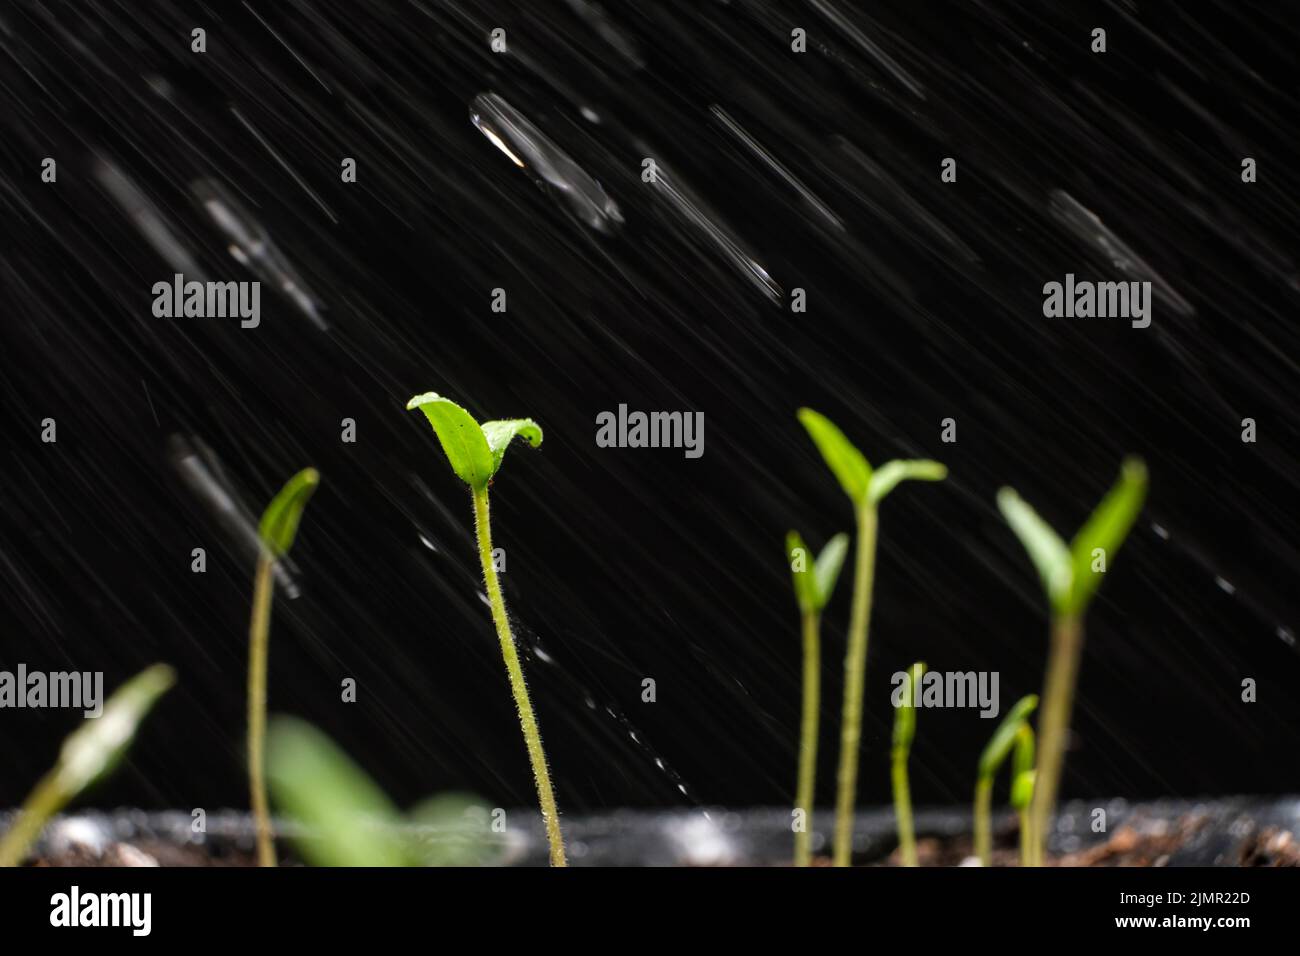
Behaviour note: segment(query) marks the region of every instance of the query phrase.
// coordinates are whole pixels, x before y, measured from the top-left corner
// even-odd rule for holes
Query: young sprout
[[[459,405],[434,393],[414,396],[407,404],[407,410],[419,409],[427,416],[455,474],[471,488],[479,555],[492,614],[532,768],[550,848],[551,866],[566,866],[566,857],[556,804],[538,726],[524,677],[492,556],[488,486],[500,466],[507,447],[515,437],[521,437],[534,447],[540,446],[543,436],[541,428],[531,419],[491,421],[479,424]]]
[[[287,554],[292,546],[306,504],[319,483],[319,473],[309,467],[292,477],[266,508],[259,525],[261,548],[254,578],[254,593],[250,627],[248,683],[248,735],[247,744],[251,803],[255,819],[258,862],[260,866],[275,866],[276,862],[265,780],[265,747],[269,634],[276,562]]]
[[[1020,727],[1016,735],[1013,763],[1010,803],[1018,814],[1020,829],[1020,855],[1022,867],[1031,865],[1037,842],[1034,838],[1030,809],[1032,801],[1036,774],[1034,767],[1035,753],[1035,737],[1033,729],[1026,720]]]
[[[926,665],[917,661],[907,672],[902,689],[901,701],[896,705],[891,754],[891,782],[903,866],[914,867],[919,865],[913,822],[908,772],[908,761],[916,727],[916,702]]]
[[[0,867],[13,867],[21,862],[49,819],[91,785],[107,776],[121,761],[132,743],[141,723],[157,701],[175,683],[175,674],[170,667],[158,663],[127,681],[107,700],[99,718],[89,718],[63,741],[57,763],[35,786],[0,842]]]
[[[820,703],[820,614],[830,599],[848,549],[848,536],[842,533],[834,536],[810,565],[809,552],[798,532],[790,531],[786,539],[786,549],[792,572],[794,589],[801,616],[804,655],[803,668],[803,701],[795,811],[803,817],[795,831],[795,866],[806,867],[811,863],[811,847],[810,843],[815,795],[815,779]]]
[[[927,460],[894,460],[875,470],[832,422],[812,409],[804,408],[798,411],[799,419],[854,506],[858,534],[848,646],[845,662],[845,684],[833,852],[835,866],[848,866],[851,858],[853,821],[861,734],[863,698],[876,549],[878,505],[904,479],[942,481],[948,472],[943,464]]]
[[[1032,862],[1040,866],[1059,786],[1084,635],[1084,615],[1105,571],[1128,534],[1142,506],[1147,489],[1147,471],[1140,458],[1125,459],[1118,480],[1068,546],[1010,487],[999,490],[997,503],[1009,525],[1021,541],[1041,579],[1051,612],[1051,638],[1038,727],[1039,755],[1030,815],[1033,840]]]
[[[981,754],[978,765],[974,802],[974,843],[975,853],[982,866],[991,866],[992,801],[994,777],[1019,741],[1021,730],[1028,730],[1027,721],[1038,703],[1038,695],[1027,695],[1017,702],[999,725]],[[1014,794],[1014,782],[1018,775],[1013,773],[1013,798]],[[1032,730],[1030,734],[1030,746],[1032,754]]]

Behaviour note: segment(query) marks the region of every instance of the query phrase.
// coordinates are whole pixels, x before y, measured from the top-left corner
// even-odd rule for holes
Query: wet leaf
[[[481,427],[492,455],[492,465],[491,472],[494,476],[499,469],[504,455],[511,441],[516,437],[520,437],[527,441],[533,448],[539,447],[543,439],[542,429],[531,419],[515,419],[484,422]]]
[[[1039,575],[1050,604],[1054,610],[1061,611],[1066,607],[1071,584],[1071,555],[1064,542],[1048,524],[1012,489],[1004,487],[998,492],[997,503],[1005,519],[1022,543]]]
[[[1122,465],[1120,477],[1077,534],[1070,546],[1073,562],[1073,579],[1069,609],[1075,613],[1082,613],[1099,587],[1104,572],[1093,571],[1093,553],[1095,549],[1103,549],[1107,569],[1125,540],[1143,505],[1147,487],[1147,470],[1141,459],[1129,458]]]

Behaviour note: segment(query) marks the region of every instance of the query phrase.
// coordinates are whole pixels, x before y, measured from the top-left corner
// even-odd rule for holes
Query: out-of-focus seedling
[[[380,787],[323,732],[297,718],[277,717],[270,722],[267,753],[269,782],[276,806],[294,826],[293,845],[311,865],[339,867],[381,867],[419,865],[459,866],[489,863],[497,856],[494,842],[488,838],[486,811],[472,796],[443,793],[415,807],[405,818]],[[473,820],[469,812],[478,810],[483,819]]]
[[[1033,796],[1036,773],[1034,768],[1035,754],[1035,734],[1029,723],[1025,722],[1020,727],[1016,735],[1010,796],[1010,804],[1018,814],[1020,831],[1020,857],[1022,866],[1030,866],[1038,843],[1035,839],[1030,810]]]
[[[896,706],[891,749],[891,782],[902,865],[915,868],[919,863],[914,829],[908,770],[908,761],[916,727],[916,703],[926,666],[923,662],[916,662],[907,671],[900,705]]]
[[[875,561],[879,503],[903,480],[940,481],[947,476],[946,466],[931,460],[894,460],[873,470],[867,460],[829,419],[811,409],[801,408],[797,416],[855,508],[857,544],[848,646],[845,662],[845,684],[833,853],[835,866],[848,866],[851,858],[853,821],[861,734],[862,710]]]
[[[407,410],[419,409],[429,419],[454,473],[471,488],[479,555],[490,606],[532,768],[550,848],[551,866],[566,866],[566,858],[556,803],[537,722],[527,688],[493,560],[488,487],[501,464],[506,448],[515,437],[521,437],[534,447],[540,446],[543,436],[542,429],[531,419],[491,421],[480,424],[461,406],[433,392],[414,396],[407,404]]]
[[[16,866],[21,862],[49,819],[86,789],[109,774],[121,761],[132,743],[141,723],[160,697],[174,685],[176,675],[170,667],[158,663],[127,681],[106,701],[99,718],[89,718],[63,742],[57,763],[35,786],[0,842],[0,867]]]
[[[1027,695],[1019,700],[1007,714],[990,739],[979,759],[974,799],[974,845],[975,853],[982,866],[991,866],[992,802],[994,778],[1004,762],[1018,744],[1021,730],[1028,730],[1027,720],[1039,703],[1037,695]],[[1018,770],[1013,776],[1013,797]],[[1030,730],[1030,752],[1032,756],[1032,731]]]
[[[1048,600],[1051,616],[1050,648],[1038,724],[1038,761],[1031,815],[1034,865],[1041,864],[1060,780],[1084,635],[1084,615],[1106,569],[1120,548],[1141,509],[1147,489],[1147,470],[1140,458],[1125,459],[1118,480],[1068,546],[1038,514],[1009,487],[998,492],[998,506],[1035,565]]]
[[[800,610],[804,653],[802,714],[795,811],[802,814],[801,826],[795,829],[795,865],[801,867],[810,865],[812,821],[815,797],[815,780],[820,702],[820,617],[832,594],[846,555],[849,541],[847,534],[835,534],[813,561],[798,532],[790,531],[786,539],[787,558],[790,562],[796,599]]]
[[[319,483],[319,473],[313,468],[307,468],[292,477],[270,503],[263,514],[259,526],[261,548],[255,574],[253,603],[250,624],[248,686],[248,735],[247,744],[251,803],[255,821],[258,862],[262,866],[276,866],[276,859],[265,782],[265,748],[269,635],[274,587],[274,565],[291,550],[305,506]]]

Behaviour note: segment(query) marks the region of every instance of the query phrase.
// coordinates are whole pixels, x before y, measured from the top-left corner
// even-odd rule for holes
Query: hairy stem
[[[990,777],[978,779],[975,790],[974,811],[974,851],[981,865],[987,867],[992,865],[991,854],[992,809],[993,779]]]
[[[902,863],[905,867],[917,867],[919,862],[914,830],[907,763],[909,753],[905,750],[895,750],[892,760],[892,778],[893,796]]]
[[[551,866],[567,866],[558,812],[538,726],[529,695],[506,610],[499,581],[493,564],[488,490],[484,487],[473,491],[475,520],[479,554],[492,613],[534,776],[539,800],[549,844]]]
[[[858,536],[849,637],[845,661],[845,684],[841,734],[833,856],[834,866],[848,866],[851,860],[855,802],[862,718],[862,710],[876,548],[877,514],[875,506],[864,503],[857,508]]]
[[[1083,622],[1078,616],[1066,614],[1053,617],[1051,641],[1038,728],[1038,762],[1031,808],[1031,832],[1033,847],[1033,865],[1042,865],[1045,854],[1045,844],[1050,831],[1063,764],[1083,641]]]
[[[253,604],[250,626],[248,682],[248,738],[247,742],[251,804],[255,821],[257,854],[259,866],[274,867],[276,863],[265,777],[265,751],[268,655],[271,610],[274,588],[274,558],[267,552],[259,558],[255,575]]]
[[[49,773],[38,782],[15,817],[0,843],[0,867],[13,867],[19,865],[25,857],[31,844],[38,838],[47,821],[63,807],[68,797],[58,785],[57,770]]]
[[[819,615],[814,611],[804,613],[802,622],[804,658],[803,667],[803,700],[796,807],[803,812],[802,828],[795,833],[795,866],[807,867],[811,860],[811,839],[815,793],[815,781],[820,699],[820,652]]]

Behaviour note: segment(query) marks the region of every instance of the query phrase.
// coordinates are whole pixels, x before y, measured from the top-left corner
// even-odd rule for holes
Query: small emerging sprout
[[[1041,865],[1060,780],[1084,636],[1084,615],[1104,573],[1123,543],[1141,509],[1147,489],[1147,470],[1140,458],[1125,459],[1119,479],[1068,546],[1043,519],[1009,487],[999,490],[998,507],[1026,550],[1042,582],[1052,618],[1050,647],[1038,728],[1039,754],[1030,820],[1033,833],[1032,864]]]
[[[916,703],[926,666],[922,661],[911,666],[905,676],[901,701],[896,707],[891,752],[891,778],[902,865],[915,868],[919,863],[914,829],[908,772],[908,761],[916,727]]]
[[[263,513],[259,526],[261,548],[254,578],[254,594],[250,625],[248,690],[248,759],[251,803],[255,821],[258,862],[260,866],[276,866],[276,860],[265,780],[265,748],[269,635],[274,584],[274,568],[277,561],[288,554],[294,542],[303,511],[319,483],[319,473],[313,468],[307,468],[292,477],[274,498]]]
[[[878,504],[903,480],[942,481],[947,475],[946,466],[931,460],[898,460],[889,462],[874,471],[864,456],[827,417],[805,407],[798,412],[799,419],[854,507],[858,536],[848,646],[845,662],[845,684],[833,853],[834,866],[848,866],[851,859],[853,821],[861,735],[862,711],[876,549]]]
[[[492,859],[492,843],[482,802],[461,794],[440,794],[420,804],[404,817],[382,789],[322,731],[297,718],[277,717],[271,720],[268,735],[268,776],[277,807],[302,828],[293,843],[309,864],[327,867],[391,867],[417,865],[472,865]],[[474,823],[467,811],[482,810],[484,819]]]
[[[533,773],[549,844],[551,866],[566,866],[566,858],[558,812],[538,725],[527,688],[492,556],[488,487],[500,466],[507,447],[515,437],[521,437],[534,447],[540,446],[543,436],[542,429],[531,419],[491,421],[480,424],[463,408],[450,400],[431,392],[413,397],[407,404],[407,410],[420,409],[428,419],[455,474],[471,488],[479,555],[494,624],[497,632]]]
[[[1027,724],[1028,719],[1038,704],[1038,695],[1027,695],[1017,702],[999,725],[982,752],[978,763],[974,802],[974,848],[981,865],[987,867],[992,865],[991,854],[991,812],[994,778],[1004,762],[1018,744],[1022,729],[1030,733],[1030,750],[1032,755],[1032,733]],[[1015,807],[1015,783],[1020,775],[1013,772],[1012,802]],[[1025,844],[1022,825],[1022,846]]]
[[[815,796],[815,780],[820,702],[820,615],[831,597],[846,555],[849,541],[848,536],[842,533],[834,536],[810,565],[808,550],[798,532],[790,531],[786,539],[786,550],[792,573],[794,589],[801,616],[804,655],[802,715],[795,811],[804,815],[795,831],[795,866],[806,867],[812,862],[810,843]]]
[[[1037,842],[1035,838],[1031,816],[1031,808],[1036,777],[1034,766],[1035,756],[1035,734],[1029,723],[1025,721],[1017,732],[1013,759],[1012,782],[1009,802],[1018,815],[1020,831],[1020,855],[1022,867],[1031,865]]]
[[[106,701],[100,717],[90,718],[64,740],[57,763],[35,786],[0,842],[0,867],[14,867],[22,861],[50,818],[90,786],[110,774],[122,760],[132,743],[141,723],[159,699],[175,682],[174,670],[158,663],[131,678]]]

